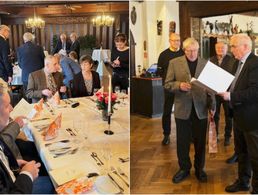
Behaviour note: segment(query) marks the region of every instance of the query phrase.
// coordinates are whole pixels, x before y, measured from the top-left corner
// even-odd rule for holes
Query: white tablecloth
[[[111,51],[107,49],[95,49],[97,50],[93,50],[92,57],[93,60],[97,60],[99,62],[98,67],[96,71],[98,72],[101,77],[103,76],[104,72],[103,67],[104,69],[104,62],[110,62],[111,56]]]
[[[95,172],[101,175],[105,175],[106,171],[112,166],[116,169],[121,169],[129,177],[130,173],[129,166],[130,162],[122,163],[118,158],[125,158],[129,157],[129,139],[130,135],[129,130],[129,101],[126,101],[122,104],[116,104],[114,113],[112,117],[110,128],[114,133],[113,135],[108,135],[104,134],[104,131],[109,128],[107,122],[102,120],[101,113],[96,107],[96,103],[89,97],[73,99],[71,100],[77,101],[81,104],[75,108],[71,108],[69,104],[63,102],[58,108],[54,108],[54,115],[52,114],[45,108],[44,113],[40,114],[42,118],[47,117],[54,119],[58,113],[62,113],[62,125],[58,137],[52,140],[48,141],[43,140],[42,132],[36,127],[50,122],[47,120],[37,121],[29,123],[29,127],[32,131],[32,135],[39,153],[50,175],[55,186],[59,186],[56,184],[58,183],[87,175],[89,173]],[[76,151],[74,154],[67,154],[56,157],[50,150],[52,151],[51,144],[47,146],[46,144],[51,143],[55,145],[61,140],[69,140],[68,143],[59,142],[60,147],[70,147]],[[125,189],[124,193],[129,193],[129,189],[123,181],[118,176],[111,172],[112,176],[121,187]],[[105,164],[100,166],[91,156],[92,152],[96,152],[98,156]],[[76,136],[73,136],[65,130],[70,127],[75,132]],[[89,193],[100,193],[96,187]],[[104,159],[107,153],[109,158]],[[129,184],[129,179],[126,180]]]

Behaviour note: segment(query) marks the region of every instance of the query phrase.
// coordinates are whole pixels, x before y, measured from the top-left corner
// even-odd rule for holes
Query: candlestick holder
[[[109,114],[108,117],[108,129],[103,132],[107,135],[113,135],[114,133],[110,128],[111,118],[111,114]]]

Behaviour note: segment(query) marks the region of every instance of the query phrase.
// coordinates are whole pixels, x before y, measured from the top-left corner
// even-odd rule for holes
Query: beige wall
[[[130,22],[130,28],[133,34],[136,43],[135,54],[136,74],[138,74],[138,65],[143,66],[140,68],[148,68],[152,64],[157,62],[160,52],[167,48],[169,45],[168,41],[169,29],[169,21],[176,21],[176,32],[179,33],[179,7],[178,3],[174,0],[170,1],[163,1],[145,1],[141,3],[137,2],[130,2],[130,12],[131,14],[132,7],[135,6],[137,14],[137,20],[135,26]],[[157,20],[163,20],[163,26],[162,35],[157,35]],[[143,48],[144,42],[145,40],[147,44],[147,58],[144,58],[144,52]]]

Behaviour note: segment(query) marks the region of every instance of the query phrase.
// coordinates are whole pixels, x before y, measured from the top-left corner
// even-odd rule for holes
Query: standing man
[[[66,34],[62,33],[60,36],[60,38],[57,43],[57,44],[54,49],[53,54],[61,52],[59,51],[62,50],[62,54],[65,55],[66,55],[70,52],[70,48],[71,44],[67,39]]]
[[[238,179],[233,184],[226,187],[224,190],[228,192],[249,191],[249,182],[251,178],[251,170],[253,171],[252,178],[252,193],[257,194],[258,192],[258,122],[257,118],[258,114],[258,57],[251,53],[252,43],[250,37],[245,34],[236,34],[231,37],[230,42],[231,50],[235,58],[239,61],[234,80],[231,85],[229,92],[220,93],[224,100],[228,101],[233,110],[233,121],[235,132],[235,148],[238,155]]]
[[[230,144],[230,140],[232,129],[232,116],[230,116],[229,110],[229,106],[227,101],[224,101],[222,97],[218,95],[216,95],[216,111],[214,117],[215,122],[216,126],[217,138],[219,134],[219,127],[220,113],[221,103],[223,106],[225,118],[225,123],[224,146],[228,146]],[[210,58],[210,61],[230,73],[234,75],[233,70],[235,59],[227,54],[228,49],[228,45],[225,43],[221,41],[222,42],[217,42],[215,46],[216,55]]]
[[[159,57],[158,60],[158,69],[159,73],[162,78],[163,82],[163,86],[164,86],[165,78],[166,78],[167,70],[169,63],[170,60],[178,57],[184,55],[183,51],[180,47],[181,44],[179,35],[174,33],[170,33],[169,38],[170,47],[162,52]],[[164,88],[164,102],[162,120],[162,124],[164,139],[163,137],[162,144],[167,146],[170,142],[171,123],[171,117],[172,109],[174,102],[174,93]]]
[[[75,51],[77,55],[77,60],[81,59],[80,58],[80,44],[77,38],[77,34],[74,32],[73,31],[70,35],[71,44],[70,51],[71,53],[71,51]]]
[[[183,43],[183,48],[185,55],[177,58],[170,61],[165,82],[165,88],[175,94],[175,110],[174,112],[176,124],[177,146],[177,154],[180,170],[173,176],[172,183],[178,183],[184,180],[189,175],[192,164],[189,156],[190,144],[193,138],[193,140],[195,151],[194,168],[195,166],[195,175],[200,182],[207,182],[207,175],[204,170],[205,160],[206,137],[207,125],[208,109],[215,110],[215,96],[209,96],[204,89],[190,83],[191,77],[198,78],[207,61],[198,57],[199,43],[193,38],[187,38]],[[212,110],[212,115],[215,113]]]
[[[22,80],[25,91],[27,88],[28,82],[28,78],[30,73],[41,69],[44,67],[44,58],[45,56],[42,47],[33,43],[34,37],[33,33],[27,32],[23,35],[24,44],[17,49],[17,53],[18,63],[22,70]]]
[[[8,58],[8,56],[10,53],[10,49],[9,44],[7,40],[8,39],[10,34],[10,30],[8,26],[4,25],[0,25],[0,78],[2,78],[2,79],[10,84],[12,82],[12,78],[13,72],[12,66]]]

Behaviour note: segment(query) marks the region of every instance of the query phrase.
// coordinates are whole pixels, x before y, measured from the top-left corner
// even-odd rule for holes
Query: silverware
[[[96,162],[98,166],[101,166],[101,163],[95,158],[96,157],[91,154],[91,156]]]
[[[59,153],[66,150],[71,149],[71,147],[64,147],[62,148],[58,148],[49,150],[49,152],[54,153],[58,153],[59,151]]]
[[[66,131],[72,136],[76,136],[76,134],[71,130],[73,129],[67,128]]]
[[[78,151],[78,148],[76,148],[72,150],[68,150],[67,152],[54,155],[53,157],[55,158],[65,155],[69,154],[73,155],[74,154]]]
[[[55,144],[60,142],[63,143],[67,143],[71,141],[67,139],[64,140],[62,140],[50,143],[46,143],[45,146],[46,147],[51,146],[49,145]]]
[[[128,185],[127,181],[123,180],[125,179],[123,178],[117,173],[116,169],[112,166],[111,167],[111,172],[112,172],[118,176],[127,186],[128,187],[129,187],[129,183]]]
[[[92,151],[92,156],[96,157],[103,166],[104,164],[97,155],[97,153],[93,152]]]
[[[44,117],[46,118],[33,119],[30,120],[30,122],[33,122],[45,120],[49,120],[51,118],[47,117]]]
[[[130,160],[128,156],[127,158],[119,158],[119,160],[123,163],[128,162]]]
[[[123,176],[127,179],[128,179],[128,176],[122,171],[120,167],[117,167],[117,170],[119,174]]]
[[[109,177],[119,189],[122,194],[124,191],[124,190],[114,179],[110,174],[107,174]]]

